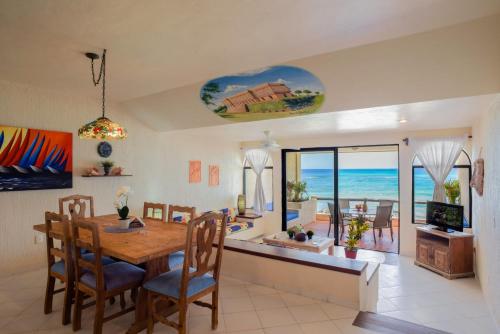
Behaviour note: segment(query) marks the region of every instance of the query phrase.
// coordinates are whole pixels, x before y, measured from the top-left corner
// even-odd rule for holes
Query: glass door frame
[[[334,152],[334,181],[334,204],[335,208],[334,227],[334,235],[335,245],[339,246],[339,223],[338,219],[339,213],[339,205],[338,201],[339,193],[339,149],[343,148],[364,147],[377,147],[392,146],[397,147],[398,161],[398,218],[399,222],[397,230],[398,236],[398,249],[397,254],[400,254],[401,232],[401,193],[400,152],[400,146],[398,142],[394,144],[387,144],[355,145],[324,147],[314,147],[295,149],[281,149],[281,192],[282,222],[282,231],[286,231],[287,227],[287,207],[286,186],[287,182],[286,175],[286,154],[292,152]]]
[[[339,192],[338,183],[338,147],[315,147],[311,148],[289,149],[281,149],[281,190],[282,220],[282,231],[286,231],[287,227],[287,204],[286,187],[287,183],[286,172],[286,159],[287,153],[300,152],[332,152],[334,156],[334,164],[333,168],[334,178],[333,182],[334,186],[334,204],[335,210],[334,219],[334,235],[335,245],[339,246],[339,231],[338,212],[339,208],[338,203],[338,190]]]

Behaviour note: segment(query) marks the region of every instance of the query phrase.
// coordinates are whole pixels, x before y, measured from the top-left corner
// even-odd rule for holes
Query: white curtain
[[[435,184],[433,196],[433,201],[446,202],[446,195],[444,185],[447,177],[451,171],[463,148],[467,139],[466,135],[458,137],[434,138],[410,138],[410,144],[414,149],[416,155],[422,165],[431,177]]]
[[[266,201],[263,187],[262,182],[262,173],[265,168],[269,158],[269,154],[266,150],[260,149],[253,149],[246,152],[246,160],[256,175],[256,182],[255,187],[253,209],[258,215],[266,210]]]

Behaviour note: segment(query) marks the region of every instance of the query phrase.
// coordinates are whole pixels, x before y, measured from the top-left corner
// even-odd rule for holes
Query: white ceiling
[[[89,77],[89,62],[81,53],[108,48],[108,89],[110,100],[121,101],[202,81],[225,74],[248,70],[341,49],[438,28],[500,12],[500,0],[388,0],[366,1],[338,0],[229,0],[199,1],[189,0],[109,0],[105,1],[89,0],[70,1],[66,0],[0,0],[0,79],[60,90],[67,90],[85,94],[97,94]],[[346,123],[348,128],[351,121],[347,116],[334,123]],[[317,115],[333,119],[341,116]],[[318,122],[312,117],[306,124]]]
[[[295,117],[254,122],[239,123],[177,131],[187,134],[237,142],[263,140],[264,138],[263,130],[270,130],[272,138],[279,139],[284,139],[364,132],[404,132],[422,130],[447,129],[471,127],[479,117],[495,99],[495,95],[482,95],[484,96],[468,97],[381,107],[334,112],[316,114],[299,117]],[[408,121],[405,123],[399,123],[403,119]]]

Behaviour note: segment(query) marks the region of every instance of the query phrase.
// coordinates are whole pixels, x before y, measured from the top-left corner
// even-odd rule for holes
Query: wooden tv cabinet
[[[449,279],[474,276],[473,265],[473,234],[458,232],[448,233],[434,229],[433,225],[417,226],[416,257],[415,264],[433,271]]]

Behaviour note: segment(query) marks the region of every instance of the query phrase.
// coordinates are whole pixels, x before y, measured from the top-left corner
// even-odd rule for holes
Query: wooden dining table
[[[104,255],[111,256],[130,263],[138,265],[144,264],[146,272],[144,281],[147,281],[161,274],[170,270],[168,266],[168,258],[169,254],[179,251],[184,250],[187,236],[187,225],[179,223],[166,223],[158,220],[142,218],[146,226],[130,232],[124,233],[110,233],[105,231],[106,226],[118,226],[118,215],[104,215],[93,217],[85,218],[85,221],[96,223],[99,227],[100,244]],[[147,301],[145,289],[141,288],[136,300],[135,320],[126,333],[138,333],[147,327]],[[32,226],[34,230],[44,233],[47,231],[44,223]],[[58,235],[58,230],[62,231],[62,223],[52,223],[54,234]],[[170,305],[165,304],[163,313],[167,314],[175,312],[175,308]],[[90,243],[90,235],[83,230],[81,236],[84,240],[87,237]]]

